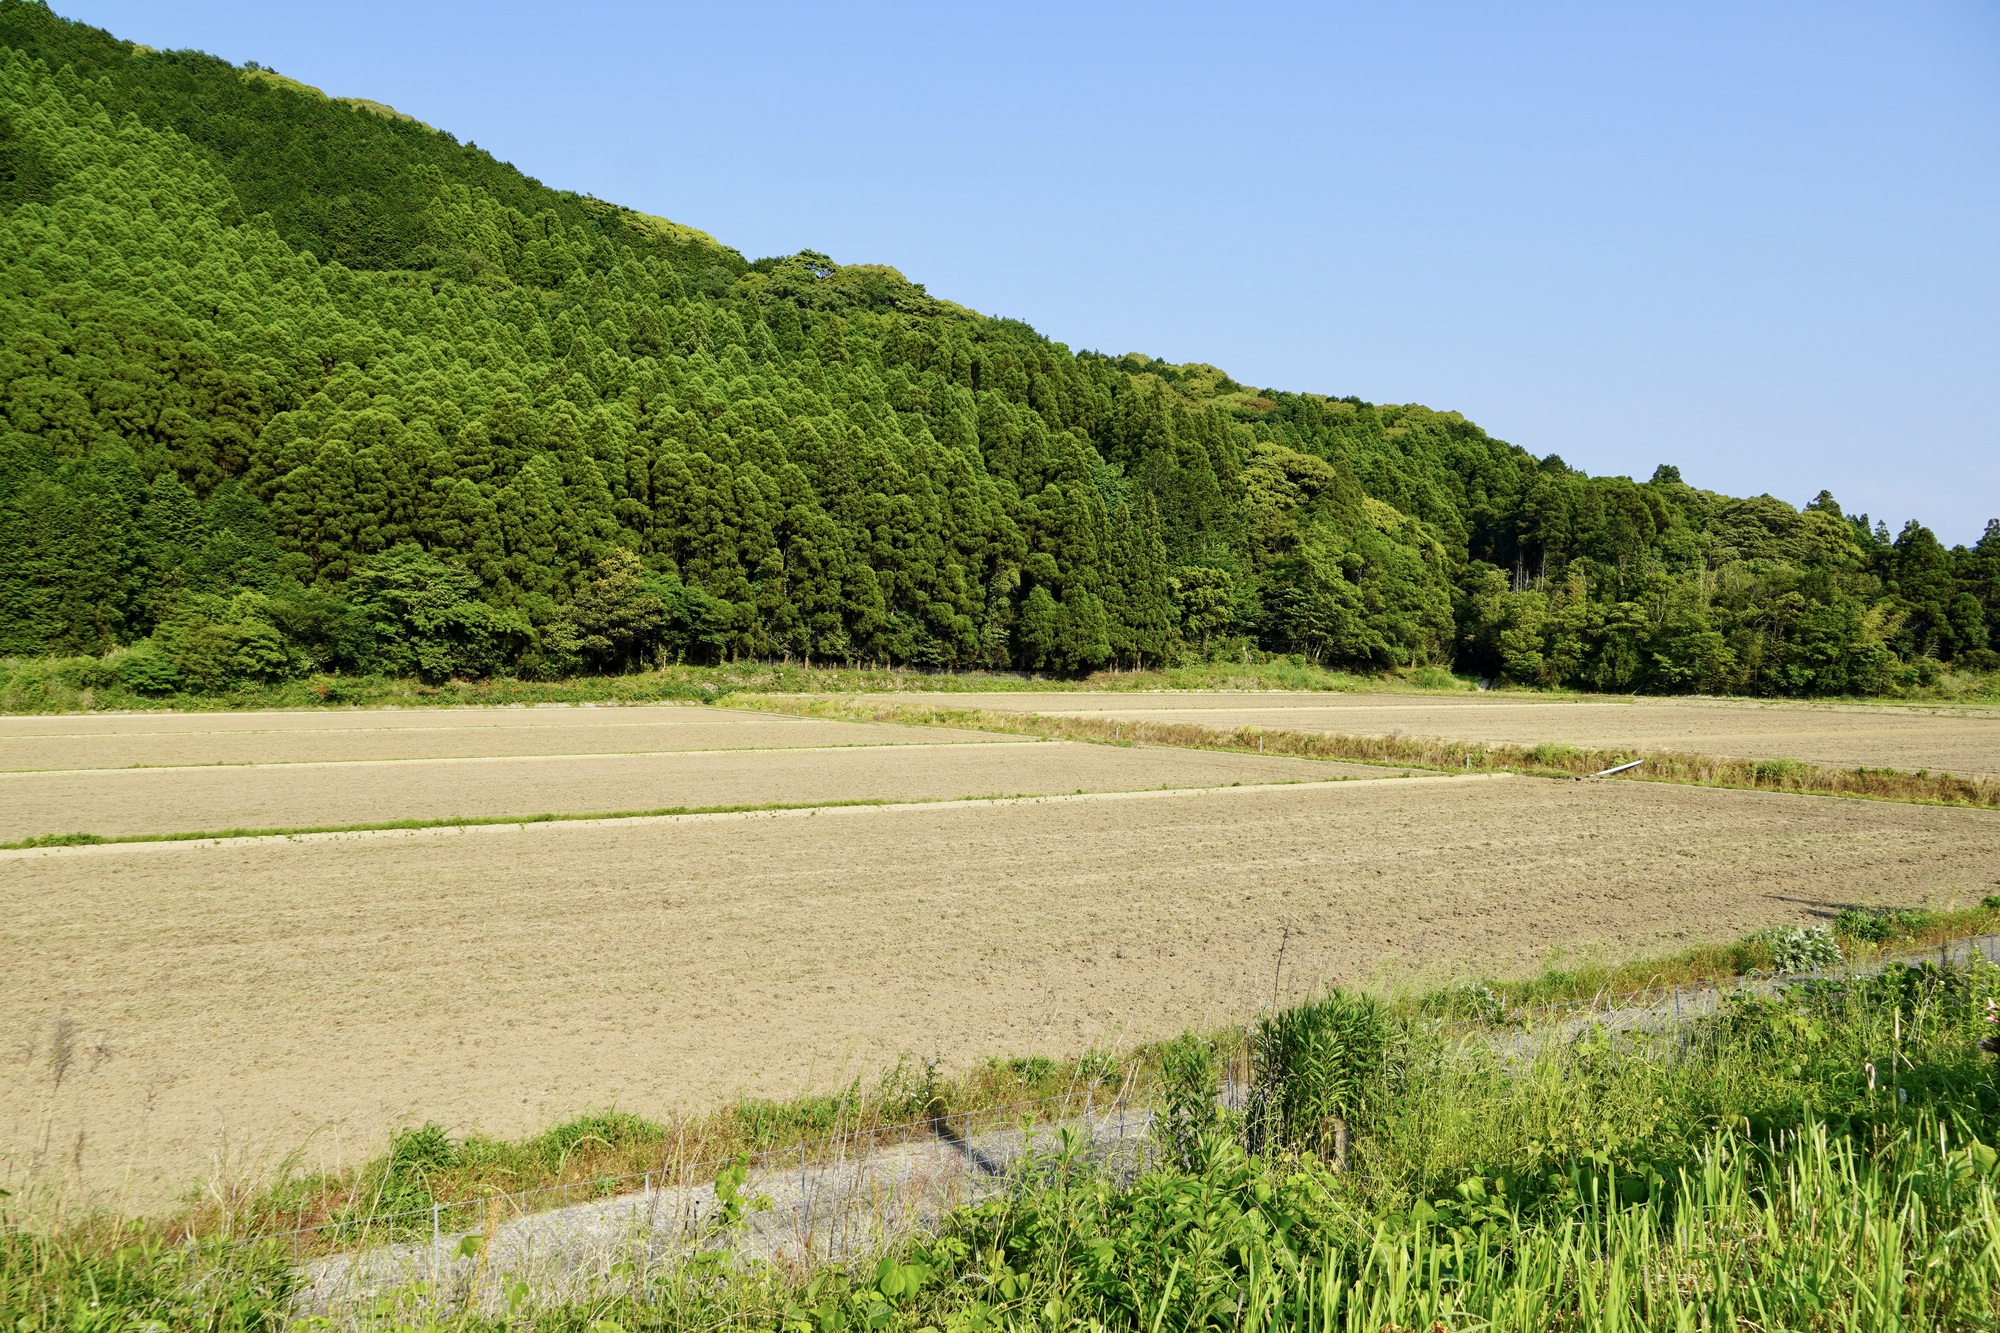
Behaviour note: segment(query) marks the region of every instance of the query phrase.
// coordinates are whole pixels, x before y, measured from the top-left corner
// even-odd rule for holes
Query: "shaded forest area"
[[[694,229],[542,186],[476,148],[377,104],[333,99],[266,69],[130,45],[23,0],[0,2],[0,655],[93,657],[104,679],[141,692],[211,691],[323,672],[545,679],[654,664],[759,658],[1079,672],[1261,650],[1362,671],[1440,664],[1524,683],[1619,691],[1884,695],[2000,664],[2000,521],[1973,547],[1947,549],[1914,521],[1895,534],[1822,494],[1805,506],[1700,491],[1663,464],[1647,482],[1591,476],[1494,439],[1455,413],[1244,387],[1213,367],[1083,353],[931,296],[894,270],[807,253],[752,262]]]

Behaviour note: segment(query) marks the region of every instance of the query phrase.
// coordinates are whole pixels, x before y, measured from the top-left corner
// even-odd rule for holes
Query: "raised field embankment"
[[[1828,769],[1882,768],[1974,779],[2000,779],[2000,708],[1988,706],[1822,704],[1764,700],[1637,697],[1554,697],[1502,692],[1441,696],[1283,691],[1188,691],[1122,694],[1092,693],[885,694],[862,697],[861,702],[1192,725],[1230,733],[1241,729],[1327,733],[1348,737],[1464,745],[1509,750],[1566,747],[1595,755],[1654,753],[1732,761],[1797,761]]]
[[[1229,715],[1219,710],[1136,709],[1039,712],[1024,708],[974,708],[956,702],[912,704],[894,696],[863,700],[793,696],[741,696],[731,706],[797,715],[979,729],[1004,734],[1159,745],[1379,764],[1402,764],[1451,772],[1521,772],[1546,776],[1589,777],[1617,767],[1620,781],[1661,781],[1746,790],[1788,792],[2000,809],[2000,779],[1862,766],[1844,768],[1792,759],[1727,758],[1662,750],[1581,748],[1550,740],[1530,746],[1398,734],[1359,734],[1268,725],[1215,726],[1207,719]],[[1288,711],[1274,708],[1258,714],[1273,723],[1285,721]]]

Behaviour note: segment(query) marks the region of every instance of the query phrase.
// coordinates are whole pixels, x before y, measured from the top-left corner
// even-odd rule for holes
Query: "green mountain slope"
[[[1694,490],[1664,466],[1648,483],[1589,477],[1491,438],[1457,414],[1242,387],[1211,367],[1073,353],[1017,322],[993,320],[933,297],[892,270],[806,254],[751,263],[697,230],[549,188],[419,122],[195,53],[145,51],[20,0],[0,3],[0,654],[111,653],[105,666],[136,689],[208,688],[325,670],[549,676],[675,657],[780,656],[1076,671],[1256,645],[1362,669],[1442,662],[1525,681],[1611,689],[1878,692],[1927,678],[1944,663],[1991,670],[2000,616],[2000,524],[1976,548],[1948,551],[1914,523],[1893,541],[1824,497],[1806,509]]]

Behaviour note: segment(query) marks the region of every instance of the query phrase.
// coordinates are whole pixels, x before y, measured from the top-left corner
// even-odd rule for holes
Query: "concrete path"
[[[707,1250],[769,1262],[799,1274],[825,1262],[863,1258],[929,1226],[955,1208],[993,1197],[1019,1184],[1034,1167],[1067,1149],[1097,1169],[1130,1180],[1154,1160],[1149,1110],[1116,1103],[1047,1125],[963,1135],[947,1121],[932,1125],[932,1136],[884,1149],[788,1163],[783,1153],[768,1155],[740,1187],[746,1204],[738,1226],[726,1226],[711,1163],[672,1182],[649,1176],[640,1188],[611,1197],[525,1213],[505,1210],[544,1206],[551,1191],[502,1200],[482,1231],[441,1230],[434,1241],[391,1244],[308,1263],[298,1312],[337,1316],[419,1288],[426,1308],[505,1313],[511,1284],[528,1282],[539,1305],[586,1299]],[[1466,1036],[1517,1059],[1597,1027],[1615,1034],[1657,1033],[1720,1011],[1726,996],[1744,990],[1765,994],[1802,980],[1873,975],[1892,962],[2000,960],[2000,934],[1952,942],[1946,949],[1905,952],[1826,972],[1750,980],[1738,986],[1690,988],[1645,1001],[1579,1013],[1572,1007],[1551,1011],[1551,1022],[1501,1030],[1474,1028]],[[1241,1110],[1245,1088],[1230,1083],[1220,1099],[1227,1108]],[[484,1254],[468,1253],[467,1236],[479,1236]]]

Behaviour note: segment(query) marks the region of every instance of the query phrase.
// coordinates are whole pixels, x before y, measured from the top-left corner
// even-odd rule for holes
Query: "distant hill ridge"
[[[1894,536],[1822,495],[1801,510],[1767,496],[1738,500],[1689,486],[1664,464],[1648,481],[1591,477],[1492,438],[1458,414],[1241,385],[1213,366],[1084,353],[932,296],[891,267],[839,264],[816,252],[754,261],[694,228],[552,188],[391,108],[194,52],[147,50],[23,0],[0,2],[0,655],[89,654],[133,690],[208,690],[320,671],[553,676],[671,658],[794,657],[1071,671],[1253,649],[1368,670],[1441,664],[1527,682],[1613,690],[1880,693],[2000,665],[2000,522],[1975,547],[1947,550],[1916,523]]]

